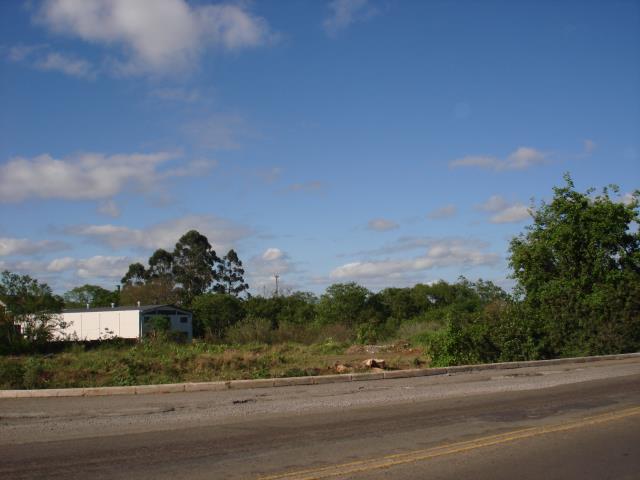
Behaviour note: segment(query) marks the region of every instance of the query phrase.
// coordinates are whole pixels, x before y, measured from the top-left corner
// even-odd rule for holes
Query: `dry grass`
[[[0,357],[0,389],[84,387],[189,382],[331,374],[336,373],[336,366],[341,365],[351,372],[367,371],[362,365],[363,361],[374,356],[386,360],[389,369],[415,368],[423,362],[423,351],[400,345],[380,349],[373,354],[365,348],[353,348],[350,344],[336,342],[330,338],[321,343],[310,345],[291,343],[275,344],[222,345],[201,342],[188,345],[165,342],[146,342],[131,346],[106,343],[96,348],[85,349],[78,345],[58,354],[5,357]]]

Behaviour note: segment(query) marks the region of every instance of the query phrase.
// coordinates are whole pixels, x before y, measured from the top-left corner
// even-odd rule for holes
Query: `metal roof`
[[[169,304],[162,304],[158,305],[152,305],[130,306],[106,307],[79,308],[71,309],[64,309],[63,313],[97,312],[118,311],[130,311],[135,310],[143,313],[161,308],[173,309],[188,313],[192,313],[192,312],[177,306]]]

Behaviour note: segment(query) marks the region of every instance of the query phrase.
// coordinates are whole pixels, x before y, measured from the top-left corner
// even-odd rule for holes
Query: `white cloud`
[[[455,215],[457,210],[454,204],[449,204],[442,207],[433,210],[426,215],[430,219],[442,219],[451,217]]]
[[[268,262],[272,262],[283,258],[284,254],[280,249],[276,248],[269,248],[261,255],[262,259]]]
[[[387,231],[396,229],[400,226],[396,222],[382,218],[377,218],[369,221],[366,227],[370,230],[379,231]]]
[[[368,0],[334,0],[329,4],[330,14],[324,21],[323,25],[326,33],[330,36],[334,36],[351,25],[356,22],[367,20],[378,13],[377,9],[371,6]]]
[[[61,257],[63,258],[58,258],[51,261],[47,264],[46,270],[50,272],[60,272],[69,270],[73,268],[77,265],[78,260],[74,258],[70,257]]]
[[[449,164],[450,168],[467,167],[474,167],[492,169],[497,171],[510,170],[519,170],[526,169],[538,164],[544,163],[547,158],[547,154],[530,147],[520,147],[503,159],[492,156],[466,156],[462,158],[453,160]]]
[[[22,62],[27,64],[34,68],[44,71],[53,71],[63,73],[70,76],[87,79],[96,79],[97,72],[93,65],[88,61],[66,53],[51,50],[49,46],[45,44],[40,44],[36,45],[15,45],[6,49],[7,52],[6,59],[12,62]]]
[[[455,266],[464,266],[464,267],[494,264],[499,261],[498,255],[484,251],[485,244],[481,242],[475,245],[470,241],[450,239],[443,239],[438,241],[430,240],[430,244],[424,255],[408,259],[389,259],[377,261],[366,261],[350,262],[335,269],[330,273],[330,277],[335,280],[354,280],[381,277],[391,278],[402,277],[413,272],[418,272],[440,267]]]
[[[55,251],[58,251],[69,247],[66,244],[62,242],[46,240],[36,241],[24,238],[0,237],[0,256],[19,255],[30,255]]]
[[[191,5],[184,0],[45,0],[35,17],[36,21],[56,33],[79,38],[87,42],[108,47],[121,46],[122,58],[113,62],[119,72],[126,74],[149,73],[178,73],[191,68],[207,47],[231,51],[268,44],[274,37],[266,21],[248,11],[242,3],[203,5]]]
[[[508,202],[500,195],[494,195],[478,206],[477,209],[488,212],[493,213],[489,220],[492,223],[513,223],[523,221],[531,218],[530,207],[518,202],[512,204]]]
[[[109,224],[99,225],[78,226],[67,229],[68,233],[87,237],[114,248],[133,247],[150,250],[154,250],[159,248],[172,249],[180,237],[188,231],[194,229],[206,236],[218,254],[223,255],[240,240],[247,237],[252,231],[248,228],[234,223],[228,220],[210,215],[189,215],[183,217],[152,225],[148,227],[139,229]]]
[[[129,257],[121,256],[106,256],[99,255],[88,258],[82,259],[68,257],[58,258],[50,261],[46,267],[46,271],[58,274],[65,272],[72,272],[82,279],[120,279],[126,272],[129,265],[138,260]]]
[[[505,209],[509,206],[508,202],[500,195],[492,195],[491,197],[481,204],[477,206],[478,209],[489,212],[497,212],[501,211]]]
[[[122,154],[108,156],[96,153],[83,154],[76,157],[59,160],[46,153],[30,159],[17,157],[0,166],[0,202],[15,202],[31,198],[82,200],[87,199],[100,199],[112,197],[121,191],[132,186],[146,190],[156,187],[164,179],[171,177],[200,174],[213,164],[196,161],[177,169],[163,171],[158,169],[162,164],[177,157],[175,153],[160,152],[149,154]]]
[[[114,200],[110,199],[100,203],[98,207],[98,212],[105,215],[116,218],[120,216],[121,212],[117,204]]]
[[[279,275],[280,285],[282,288],[284,284],[284,278],[287,274],[291,274],[296,271],[295,266],[287,254],[278,248],[270,247],[265,250],[262,254],[251,257],[247,264],[247,279],[252,291],[259,293],[264,290],[272,291],[275,286],[275,275]]]
[[[635,194],[631,192],[629,192],[622,194],[619,201],[625,205],[630,205],[634,203],[635,202],[640,200],[640,195]]]
[[[43,57],[37,60],[34,64],[35,68],[47,71],[57,71],[73,77],[91,79],[95,79],[96,75],[92,65],[88,61],[57,52],[50,52]]]
[[[515,204],[510,206],[490,217],[490,223],[513,223],[523,221],[531,218],[529,211],[529,207],[520,203]]]

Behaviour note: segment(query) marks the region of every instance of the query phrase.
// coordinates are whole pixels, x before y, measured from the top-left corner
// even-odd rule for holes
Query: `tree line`
[[[132,264],[122,279],[122,289],[111,291],[90,284],[72,290],[60,298],[52,294],[49,288],[33,279],[5,272],[0,283],[0,299],[24,298],[21,310],[10,307],[12,312],[90,304],[95,306],[134,305],[138,300],[144,303],[178,303],[194,312],[194,335],[214,342],[271,342],[290,341],[311,343],[327,337],[346,342],[372,343],[401,338],[425,347],[434,365],[534,359],[634,351],[640,349],[640,235],[638,231],[640,191],[633,192],[628,202],[619,202],[617,187],[609,186],[596,195],[593,189],[578,193],[568,174],[564,185],[553,189],[553,198],[532,210],[532,224],[509,243],[509,263],[516,286],[510,294],[490,281],[471,281],[463,277],[452,283],[443,281],[404,288],[387,288],[375,293],[356,283],[340,283],[329,286],[320,296],[305,291],[269,297],[249,296],[242,263],[233,249],[220,260],[206,238],[195,230],[182,236],[171,253],[160,248],[149,258],[148,265]]]

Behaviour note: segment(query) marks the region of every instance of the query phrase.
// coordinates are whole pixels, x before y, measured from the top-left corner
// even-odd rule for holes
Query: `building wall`
[[[154,311],[146,311],[142,317],[143,325],[143,334],[147,331],[145,324],[146,320],[150,319],[153,315],[161,315],[169,318],[171,325],[171,331],[182,333],[188,341],[192,341],[192,314],[183,312],[169,307],[163,307],[165,308],[160,308]]]
[[[68,312],[61,314],[67,326],[57,337],[63,339],[66,337],[81,340],[97,340],[103,338],[117,337],[124,338],[139,338],[139,320],[140,316],[138,310],[113,310],[115,311],[104,310],[106,311]]]

